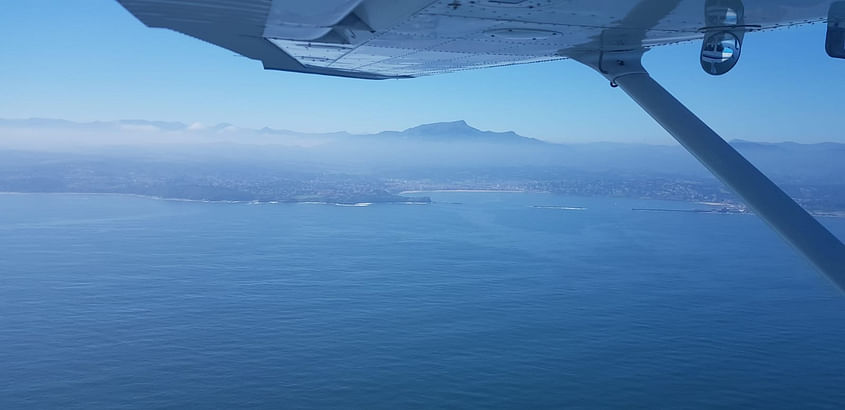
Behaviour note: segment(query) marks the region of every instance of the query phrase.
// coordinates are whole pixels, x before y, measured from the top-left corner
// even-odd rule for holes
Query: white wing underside
[[[702,38],[705,25],[704,0],[385,0],[117,0],[128,10],[148,26],[168,28],[190,35],[263,62],[265,68],[281,70],[364,78],[398,78],[437,74],[461,70],[562,59],[581,53],[647,48]],[[745,24],[749,30],[764,30],[825,21],[831,0],[744,0]]]

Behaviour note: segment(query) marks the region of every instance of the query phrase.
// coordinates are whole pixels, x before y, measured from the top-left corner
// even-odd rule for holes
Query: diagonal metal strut
[[[786,240],[809,259],[818,269],[841,290],[845,291],[845,245],[715,132],[651,77],[641,64],[642,50],[627,52],[619,52],[573,57],[577,60],[597,70],[625,92],[717,177],[739,195],[753,211],[763,219]]]

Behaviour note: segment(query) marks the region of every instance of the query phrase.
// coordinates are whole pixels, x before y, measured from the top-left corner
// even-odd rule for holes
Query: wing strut
[[[723,182],[734,190],[749,206],[784,238],[807,257],[822,273],[845,292],[845,245],[708,126],[651,77],[641,64],[642,50],[626,52],[616,52],[585,56],[572,56],[577,60],[597,70],[611,81],[611,85],[622,89],[682,145]]]

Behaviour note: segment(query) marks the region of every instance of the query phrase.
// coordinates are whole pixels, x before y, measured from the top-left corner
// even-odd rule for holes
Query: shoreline
[[[402,191],[397,194],[400,195],[407,194],[430,193],[540,193],[539,191],[535,192],[534,191],[518,190],[506,190],[484,189],[437,189],[433,190],[414,190]]]
[[[411,201],[367,202],[343,203],[307,200],[299,201],[287,201],[281,200],[265,201],[251,200],[247,201],[237,200],[209,200],[162,197],[149,195],[126,193],[106,193],[98,192],[94,193],[78,192],[32,192],[0,191],[0,195],[46,195],[105,196],[128,197],[163,201],[220,204],[274,205],[283,204],[327,205],[343,207],[353,207],[360,208],[383,204],[412,205],[434,205],[436,201],[427,202]],[[508,190],[468,190],[436,190],[402,191],[397,195],[423,193],[550,193],[543,192]],[[840,218],[845,218],[845,210],[841,211],[808,211],[813,217]],[[705,210],[681,210],[692,213],[725,214],[740,214],[753,215],[753,211],[731,212],[724,212]],[[736,207],[734,204],[694,201],[676,201],[685,203],[712,206],[721,206]],[[586,210],[586,208],[578,207],[538,206],[531,205],[535,208],[574,208],[566,210]],[[637,211],[654,211],[657,209],[631,209]],[[610,199],[620,199],[615,197],[603,197]],[[637,198],[624,198],[632,200],[640,200]],[[661,211],[675,211],[669,209]]]
[[[65,195],[78,196],[103,196],[126,197],[163,201],[200,203],[221,204],[236,204],[259,205],[295,204],[328,205],[346,207],[367,207],[372,205],[385,204],[420,205],[426,205],[430,204],[429,202],[409,201],[369,202],[352,202],[346,203],[308,200],[298,201],[276,200],[269,201],[249,200],[214,200],[194,199],[163,197],[149,195],[126,193],[109,193],[97,192],[93,193],[79,192],[30,192],[0,191],[0,196],[5,195],[42,195],[61,196]]]

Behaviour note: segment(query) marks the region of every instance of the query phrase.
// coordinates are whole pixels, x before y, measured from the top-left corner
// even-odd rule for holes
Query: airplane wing
[[[660,0],[647,2],[626,0],[243,0],[117,0],[147,26],[167,28],[192,36],[262,62],[269,69],[373,79],[412,77],[479,68],[554,60],[569,57],[572,53],[651,47],[702,38],[708,26],[703,0]],[[745,25],[754,31],[825,21],[831,1],[805,0],[744,0]],[[641,13],[643,2],[653,9]]]
[[[118,0],[125,8],[150,27],[170,28],[263,62],[266,69],[370,79],[405,78],[480,68],[571,58],[595,69],[627,94],[726,185],[732,188],[753,210],[840,288],[845,291],[845,245],[654,80],[640,63],[643,53],[653,47],[691,40],[702,40],[701,65],[710,75],[726,74],[740,58],[744,33],[826,21],[829,27],[825,47],[830,56],[845,59],[845,0],[322,0]]]

